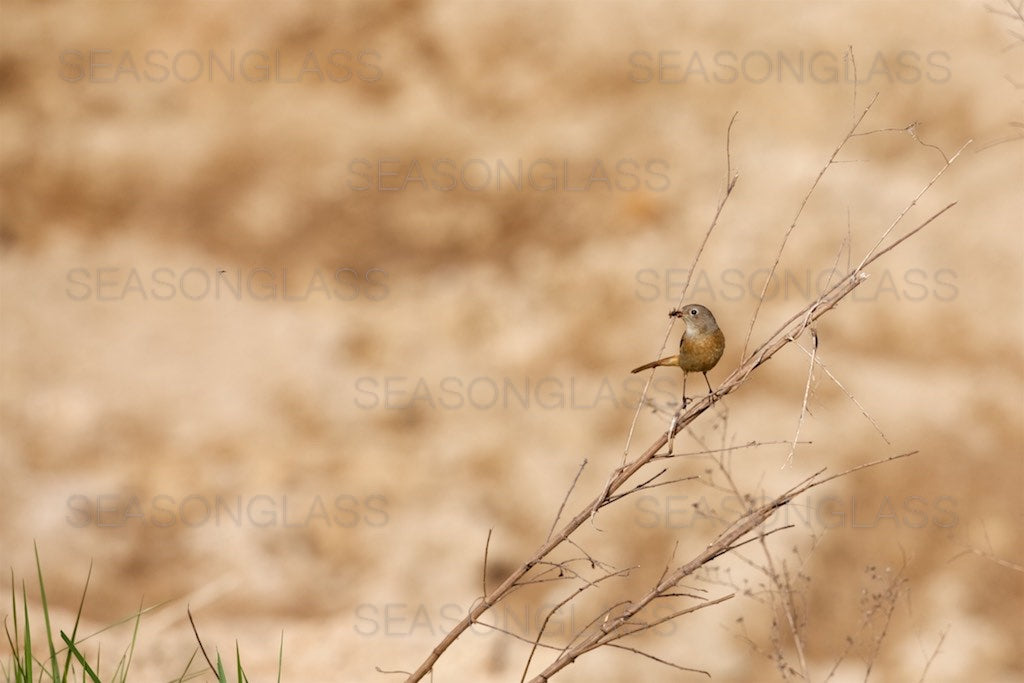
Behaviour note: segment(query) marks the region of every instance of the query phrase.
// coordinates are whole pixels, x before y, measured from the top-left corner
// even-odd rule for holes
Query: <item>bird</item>
[[[709,394],[713,393],[707,374],[718,362],[724,353],[725,345],[725,337],[711,311],[705,306],[698,304],[689,304],[679,309],[672,310],[669,315],[683,320],[685,327],[681,337],[678,354],[647,363],[632,370],[633,374],[649,369],[662,366],[677,366],[684,372],[683,387],[683,405],[687,401],[685,391],[686,375],[691,372],[702,372],[708,387]]]

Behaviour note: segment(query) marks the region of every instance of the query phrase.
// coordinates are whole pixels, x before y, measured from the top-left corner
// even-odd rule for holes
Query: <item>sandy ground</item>
[[[803,497],[773,527],[794,524],[769,540],[775,562],[793,572],[811,680],[823,680],[847,648],[833,681],[860,680],[878,642],[871,679],[1010,681],[1024,674],[1022,285],[1022,68],[1021,21],[973,3],[258,3],[6,4],[0,70],[3,169],[0,445],[0,555],[39,613],[32,542],[38,545],[56,626],[68,630],[92,562],[83,633],[90,633],[146,606],[166,603],[143,618],[132,668],[134,680],[174,680],[196,648],[184,611],[190,603],[206,645],[229,655],[237,642],[253,680],[270,680],[284,634],[284,681],[397,681],[373,669],[413,669],[480,594],[485,537],[493,529],[487,574],[492,587],[541,543],[582,460],[588,463],[566,508],[572,514],[597,493],[622,454],[643,382],[627,370],[655,356],[725,182],[725,129],[735,111],[730,164],[740,178],[702,255],[688,297],[715,310],[729,344],[710,381],[720,383],[738,363],[767,270],[817,172],[876,93],[859,131],[839,152],[796,223],[751,336],[751,346],[806,303],[834,267],[858,261],[961,145],[974,141],[894,229],[898,235],[954,200],[951,211],[869,269],[870,280],[819,324],[819,357],[864,410],[819,369],[791,466],[783,469],[804,396],[809,357],[791,345],[676,442],[682,452],[761,441],[784,444],[735,451],[729,464],[738,486],[755,497],[775,494],[824,466],[832,472],[910,450],[912,457],[836,481]],[[672,555],[684,560],[724,525],[698,511],[735,512],[742,503],[712,484],[707,457],[667,461],[670,477],[702,477],[617,502],[576,538],[591,556],[632,573],[560,614],[548,631],[563,638],[612,603],[642,595]],[[761,549],[752,546],[686,586],[736,598],[653,631],[635,647],[724,681],[777,680]],[[441,659],[434,681],[517,681],[528,654],[522,642],[477,628]],[[580,659],[559,681],[706,680],[607,647]],[[493,613],[494,623],[527,638],[569,587],[549,583],[523,591]],[[108,676],[131,633],[121,626],[86,643]],[[636,454],[667,427],[662,416],[643,410],[628,449]],[[681,376],[660,370],[650,396],[662,405],[678,397]],[[886,629],[885,589],[905,578]],[[797,662],[789,637],[779,646]]]

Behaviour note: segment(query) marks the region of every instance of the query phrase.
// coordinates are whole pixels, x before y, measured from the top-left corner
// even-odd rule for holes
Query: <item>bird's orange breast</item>
[[[705,372],[713,368],[724,353],[725,343],[724,335],[720,329],[716,329],[714,332],[691,336],[684,335],[680,342],[679,357],[679,367],[687,372]]]

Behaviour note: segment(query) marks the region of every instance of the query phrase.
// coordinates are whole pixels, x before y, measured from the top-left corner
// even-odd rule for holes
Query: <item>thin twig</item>
[[[711,674],[707,671],[682,666],[655,656],[651,654],[632,647],[622,645],[608,642],[607,646],[631,652],[665,665],[682,671],[701,674],[711,678]]]
[[[853,71],[852,104],[852,116],[856,116],[858,78],[857,69],[855,58],[854,50],[852,45],[848,45],[848,51]]]
[[[891,443],[878,423],[868,412],[866,409],[832,372],[829,368],[820,358],[816,358],[812,352],[808,351],[798,344],[798,347],[813,358],[815,363],[824,371],[833,382],[860,411],[861,413],[876,430],[887,445],[891,445]]]
[[[828,477],[823,477],[824,469],[813,475],[784,493],[747,513],[719,534],[711,544],[689,561],[679,566],[642,597],[634,601],[628,601],[628,607],[614,619],[607,619],[598,630],[566,650],[542,672],[532,679],[532,683],[543,683],[581,656],[620,636],[615,632],[628,623],[654,599],[673,588],[684,578],[729,551],[737,541],[758,528],[780,508],[788,504],[797,496],[836,478],[848,475],[865,468],[887,463],[911,454],[905,453],[862,464]]]
[[[683,457],[710,457],[716,454],[724,454],[739,450],[770,445],[790,445],[792,442],[788,440],[775,440],[771,441],[752,441],[745,444],[714,449],[705,449],[700,451],[696,451],[681,453],[675,453],[671,455],[665,454],[657,454],[654,459],[680,458]],[[799,445],[808,445],[814,443],[810,441],[799,441]]]
[[[566,494],[561,503],[550,530],[545,540],[549,540],[556,527],[559,520],[568,500],[578,481],[588,461],[584,459],[579,468]]]
[[[808,373],[799,417],[791,447],[782,469],[790,465],[795,452],[804,418],[807,413],[807,407],[813,378],[813,374],[819,342],[817,331],[812,328],[811,331],[813,341],[813,345],[811,353],[811,361],[809,364]]]
[[[560,609],[573,600],[586,590],[609,578],[628,574],[629,568],[604,575],[593,581],[588,581],[574,592],[569,595],[550,609],[542,622],[537,634],[533,641],[531,649],[524,666],[520,682],[525,681],[532,660],[550,620]]]
[[[735,597],[735,592],[721,597],[709,600],[702,600],[699,604],[680,610],[674,612],[653,622],[645,622],[639,625],[634,629],[616,634],[612,637],[605,640],[605,644],[611,643],[637,633],[650,630],[662,624],[670,621],[684,615],[689,614],[704,608],[722,603]],[[666,595],[661,595],[657,597],[669,597]]]
[[[382,674],[392,674],[411,675],[411,672],[404,670],[394,669],[396,670],[384,669],[379,666],[375,666],[375,671]]]
[[[701,478],[696,475],[686,477],[682,477],[652,484],[653,479],[665,473],[668,470],[663,470],[647,481],[632,488],[624,492],[609,496],[605,504],[608,505],[617,501],[627,496],[641,491],[645,491],[682,482],[695,480]]]
[[[788,573],[784,565],[781,574],[776,569],[773,557],[764,540],[764,534],[760,533],[758,537],[767,563],[766,572],[775,589],[771,593],[773,602],[776,594],[780,595],[782,610],[786,617],[801,668],[801,675],[804,680],[810,680],[809,671],[804,650],[803,640],[800,631],[800,621],[795,605],[792,600],[793,592],[790,585]]]
[[[488,531],[485,546],[482,571],[482,594],[487,596],[487,570],[488,564],[489,546],[492,535],[493,528],[489,528]]]
[[[902,578],[902,568],[900,572],[891,582],[887,589],[884,597],[886,598],[884,619],[882,629],[874,639],[872,652],[869,654],[863,682],[867,683],[881,647],[881,645],[886,636],[898,600],[900,595],[902,585],[906,580]]]
[[[790,225],[785,232],[774,261],[771,266],[763,288],[758,298],[744,342],[742,349],[741,356],[745,355],[751,335],[768,288],[773,278],[790,236],[794,230],[805,207],[811,196],[816,189],[821,179],[834,162],[838,154],[850,139],[879,96],[876,93],[827,160],[822,166],[800,204]]]
[[[971,144],[972,140],[968,140],[945,163],[942,168],[938,171],[918,193],[908,205],[900,212],[867,253],[861,263],[858,265],[857,270],[861,270],[873,259],[871,258],[875,251],[910,210],[915,206],[918,201],[946,171],[959,156],[965,148]]]
[[[947,627],[941,631],[939,639],[933,652],[926,662],[918,683],[924,683],[929,669],[931,665],[938,655],[949,630],[948,624]]]
[[[997,557],[990,553],[985,552],[973,547],[968,547],[950,559],[949,562],[952,562],[965,555],[972,554],[988,560],[998,565],[1011,570],[1024,573],[1024,565],[1014,563]]]

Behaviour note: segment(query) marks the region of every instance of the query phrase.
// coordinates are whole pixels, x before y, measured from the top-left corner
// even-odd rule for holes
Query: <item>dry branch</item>
[[[903,218],[956,159],[964,147],[960,148],[884,231],[862,260],[816,299],[781,324],[762,344],[752,351],[716,390],[680,407],[667,430],[639,455],[629,460],[629,439],[621,465],[613,470],[601,492],[547,539],[531,556],[490,592],[485,591],[466,616],[446,634],[417,668],[406,679],[410,682],[419,681],[430,672],[447,649],[491,608],[519,587],[538,581],[539,576],[527,576],[535,567],[548,565],[548,572],[558,569],[557,579],[565,577],[568,562],[552,562],[546,558],[566,542],[579,548],[569,537],[604,507],[633,492],[646,489],[661,473],[621,491],[640,470],[653,461],[678,432],[684,429],[716,403],[748,382],[755,370],[789,344],[795,342],[812,324],[842,301],[868,277],[865,268],[947,212],[956,202],[949,204],[884,248],[879,248]],[[542,672],[531,679],[535,683],[545,681],[584,654],[604,645],[615,646],[613,642],[654,626],[637,620],[641,612],[654,600],[672,595],[678,583],[717,558],[767,534],[761,529],[774,512],[807,490],[861,469],[910,455],[906,453],[863,465],[829,477],[823,477],[824,469],[761,506],[752,507],[720,533],[703,551],[665,574],[657,584],[637,600],[621,602],[602,612],[600,627],[582,629]],[[872,106],[868,105],[822,168],[783,238],[773,272],[807,200],[821,178]],[[736,182],[727,153],[727,179],[725,191],[701,246],[706,243]],[[586,583],[558,606],[562,606],[599,582],[621,572],[607,569],[597,581],[587,581],[573,571],[570,576]],[[533,641],[530,656],[523,673],[524,680],[537,647],[550,648],[541,642],[544,628]],[[673,618],[731,598],[725,596],[676,612]],[[555,519],[556,527],[568,498],[568,492]],[[633,648],[625,648],[658,661],[664,661]],[[756,310],[744,346],[744,352],[753,328]],[[797,638],[795,618],[790,613],[792,630]],[[753,539],[743,539],[754,531],[761,534]],[[816,359],[812,356],[809,372],[813,372]],[[631,440],[636,416],[628,434]],[[597,561],[584,553],[594,567]],[[578,471],[570,492],[579,479]],[[638,409],[645,403],[642,395]]]

